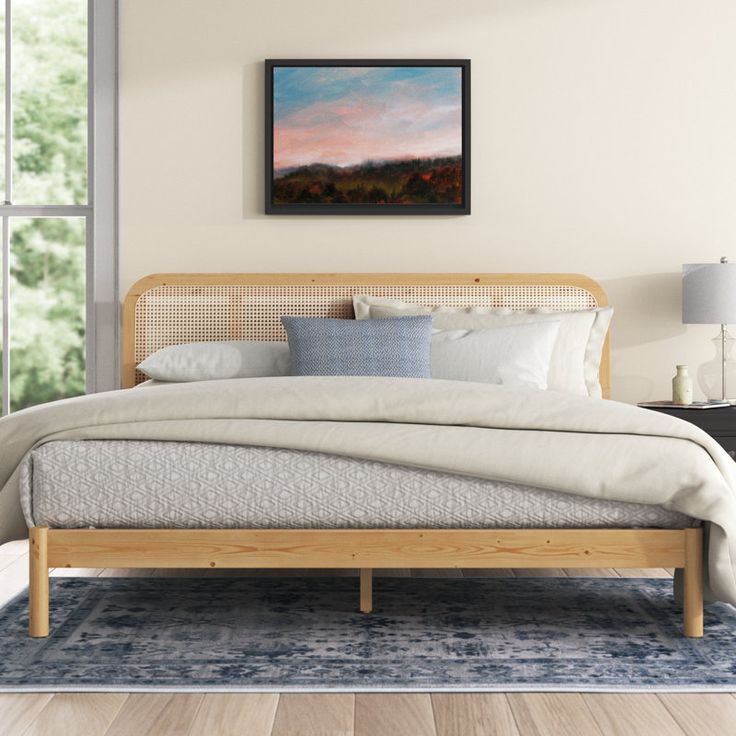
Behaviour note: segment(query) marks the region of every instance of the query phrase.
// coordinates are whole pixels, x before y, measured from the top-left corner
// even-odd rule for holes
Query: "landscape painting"
[[[469,61],[267,61],[266,66],[267,149],[266,154],[266,212],[272,214],[469,214]]]

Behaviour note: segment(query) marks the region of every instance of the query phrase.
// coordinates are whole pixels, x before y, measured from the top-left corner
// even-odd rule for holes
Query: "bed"
[[[112,417],[92,429],[78,427],[67,403],[19,421],[16,436],[34,421],[54,430],[28,430],[27,447],[13,477],[25,476],[27,493],[34,474],[39,487],[35,501],[25,498],[27,520],[35,512],[41,521],[30,526],[30,636],[48,636],[48,567],[218,568],[359,568],[359,610],[372,610],[372,571],[377,568],[444,568],[671,567],[682,571],[684,634],[695,638],[703,635],[704,535],[698,504],[643,504],[624,497],[580,498],[554,484],[520,483],[512,469],[492,473],[474,468],[472,458],[459,462],[468,442],[462,439],[441,463],[426,459],[433,424],[445,424],[443,438],[478,438],[483,429],[520,447],[533,434],[514,411],[499,429],[486,418],[502,414],[505,398],[489,394],[484,412],[469,386],[396,385],[331,379],[300,382],[298,392],[288,384],[223,382],[215,394],[212,387],[196,387],[199,408],[178,416],[179,387],[135,388],[147,378],[135,368],[146,357],[168,345],[205,340],[285,340],[280,315],[351,318],[351,297],[357,293],[427,304],[578,310],[605,306],[607,297],[597,282],[577,274],[170,274],[145,277],[132,288],[124,302],[122,391],[108,398],[71,400],[89,411],[101,401]],[[54,507],[54,476],[47,468],[80,466],[78,477],[97,477],[104,487],[113,487],[107,469],[132,478],[140,461],[124,464],[135,442],[139,459],[159,445],[156,463],[173,468],[200,452],[200,467],[227,462],[246,473],[239,486],[252,484],[258,468],[278,467],[286,499],[264,516],[263,506],[213,518],[205,499],[186,519],[164,514],[150,523],[136,523],[136,516],[105,517],[116,499],[97,503],[96,518],[80,508],[67,527],[58,499]],[[606,455],[605,442],[629,443],[641,457],[636,483],[645,488],[652,477],[644,467],[666,436],[682,434],[667,446],[675,456],[686,448],[708,482],[701,506],[712,509],[717,495],[723,536],[710,535],[712,565],[722,582],[731,542],[731,476],[723,456],[695,429],[628,406],[612,412],[599,406],[615,402],[579,401],[569,410],[564,398],[551,398],[549,426],[536,428],[545,442],[569,442],[572,433],[584,433],[586,446]],[[382,442],[351,439],[351,434],[380,425],[404,442],[386,457]],[[449,486],[462,504],[427,510],[423,489]],[[351,473],[372,479],[360,516],[351,515]],[[610,396],[609,341],[606,337],[599,373],[603,396]],[[170,489],[168,512],[196,494],[185,485]],[[403,514],[391,511],[392,498],[380,494],[393,483],[401,488]],[[228,407],[241,401],[249,405],[233,436]],[[342,480],[349,492],[342,498],[332,484],[313,481],[319,473]],[[382,393],[380,407],[392,404],[395,415],[384,417],[366,395],[375,390]],[[134,487],[165,484],[170,471],[158,478],[139,478]],[[494,511],[514,498],[518,512],[501,518]],[[177,431],[161,435],[161,427],[174,413]],[[559,449],[544,446],[537,454],[554,458]],[[587,426],[599,412],[604,431]],[[276,512],[293,507],[299,511],[289,517]],[[261,493],[265,499],[274,495],[273,483]],[[79,458],[82,445],[87,453],[88,466]],[[352,458],[349,442],[362,449]],[[505,459],[499,453],[494,468],[501,468]]]

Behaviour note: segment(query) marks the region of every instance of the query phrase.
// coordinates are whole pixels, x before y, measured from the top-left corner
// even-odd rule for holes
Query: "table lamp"
[[[726,399],[728,391],[736,392],[736,362],[730,355],[735,339],[730,336],[726,325],[736,323],[736,264],[729,263],[727,257],[722,257],[719,263],[683,264],[682,291],[682,323],[687,324],[720,324],[721,328],[720,334],[714,340],[716,351],[716,357],[698,369],[698,380],[708,400]]]

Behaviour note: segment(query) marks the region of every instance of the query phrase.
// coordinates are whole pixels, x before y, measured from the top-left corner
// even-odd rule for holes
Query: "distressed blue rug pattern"
[[[27,638],[26,595],[21,595],[0,611],[0,690],[134,690],[138,689],[253,690],[736,690],[736,610],[720,603],[707,608],[704,640],[687,639],[681,635],[681,610],[673,601],[671,579],[523,578],[448,579],[376,578],[374,594],[375,611],[371,616],[357,613],[358,581],[352,578],[209,578],[60,578],[51,580],[51,637],[39,640]]]

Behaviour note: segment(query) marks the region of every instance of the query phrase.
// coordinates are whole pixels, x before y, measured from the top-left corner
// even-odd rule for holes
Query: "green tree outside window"
[[[87,200],[87,9],[85,0],[13,0],[13,25],[12,58],[13,70],[13,204],[85,204]],[[12,411],[59,398],[82,394],[85,390],[85,221],[83,217],[10,218],[10,391]]]

